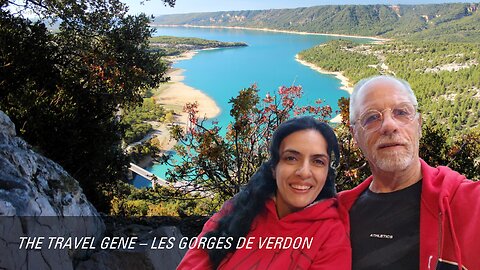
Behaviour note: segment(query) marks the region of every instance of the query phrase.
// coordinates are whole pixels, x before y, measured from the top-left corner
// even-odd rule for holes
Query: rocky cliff
[[[0,269],[73,269],[72,261],[84,258],[89,253],[81,249],[53,248],[28,246],[25,240],[38,241],[34,244],[38,244],[45,237],[43,245],[47,245],[48,236],[61,237],[80,237],[84,236],[101,237],[105,230],[105,226],[97,211],[86,198],[77,181],[73,178],[58,164],[34,152],[30,146],[23,140],[16,136],[15,127],[7,115],[0,111],[0,255]],[[36,237],[38,238],[24,239],[23,244],[21,237]]]
[[[122,224],[108,231],[102,218],[83,193],[78,182],[67,173],[61,166],[37,153],[23,140],[16,136],[15,126],[6,114],[0,111],[0,269],[175,269],[187,249],[179,249],[176,243],[173,248],[165,249],[151,248],[157,239],[171,238],[177,241],[183,237],[177,226],[150,225],[146,226],[136,224],[116,218],[107,224]],[[118,247],[102,248],[101,244],[104,239],[114,239],[127,239],[134,237],[145,245],[138,245],[133,249]]]

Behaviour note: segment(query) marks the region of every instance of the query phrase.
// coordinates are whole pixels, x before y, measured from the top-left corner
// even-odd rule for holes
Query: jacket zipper
[[[443,233],[442,218],[443,215],[441,211],[439,213],[439,220],[438,224],[439,228],[439,233],[438,250],[437,259],[435,262],[435,268],[433,269],[437,269],[438,261],[441,257],[441,253],[443,237]]]

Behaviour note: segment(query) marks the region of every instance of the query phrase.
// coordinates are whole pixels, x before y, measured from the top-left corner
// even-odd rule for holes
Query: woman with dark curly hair
[[[270,147],[270,159],[262,165],[242,191],[225,203],[221,210],[206,222],[202,232],[197,239],[196,245],[188,251],[177,269],[333,269],[342,270],[351,268],[351,254],[350,243],[337,211],[335,183],[335,168],[339,159],[339,151],[337,139],[333,131],[327,124],[316,120],[312,117],[301,117],[291,119],[281,124],[274,133]]]

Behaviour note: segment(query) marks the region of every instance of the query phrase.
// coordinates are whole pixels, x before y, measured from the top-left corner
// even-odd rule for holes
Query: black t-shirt
[[[352,254],[353,258],[353,270],[376,270],[374,269],[403,270],[418,269],[419,265],[419,238],[420,216],[421,181],[404,189],[389,193],[374,193],[368,189],[362,193],[352,207],[350,211]]]

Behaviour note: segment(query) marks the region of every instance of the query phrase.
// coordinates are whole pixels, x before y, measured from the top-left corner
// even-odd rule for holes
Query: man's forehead
[[[373,103],[393,103],[393,104],[406,102],[410,102],[409,94],[404,85],[397,81],[389,78],[378,78],[380,79],[373,80],[363,85],[358,94],[358,105],[361,107],[366,104]]]

